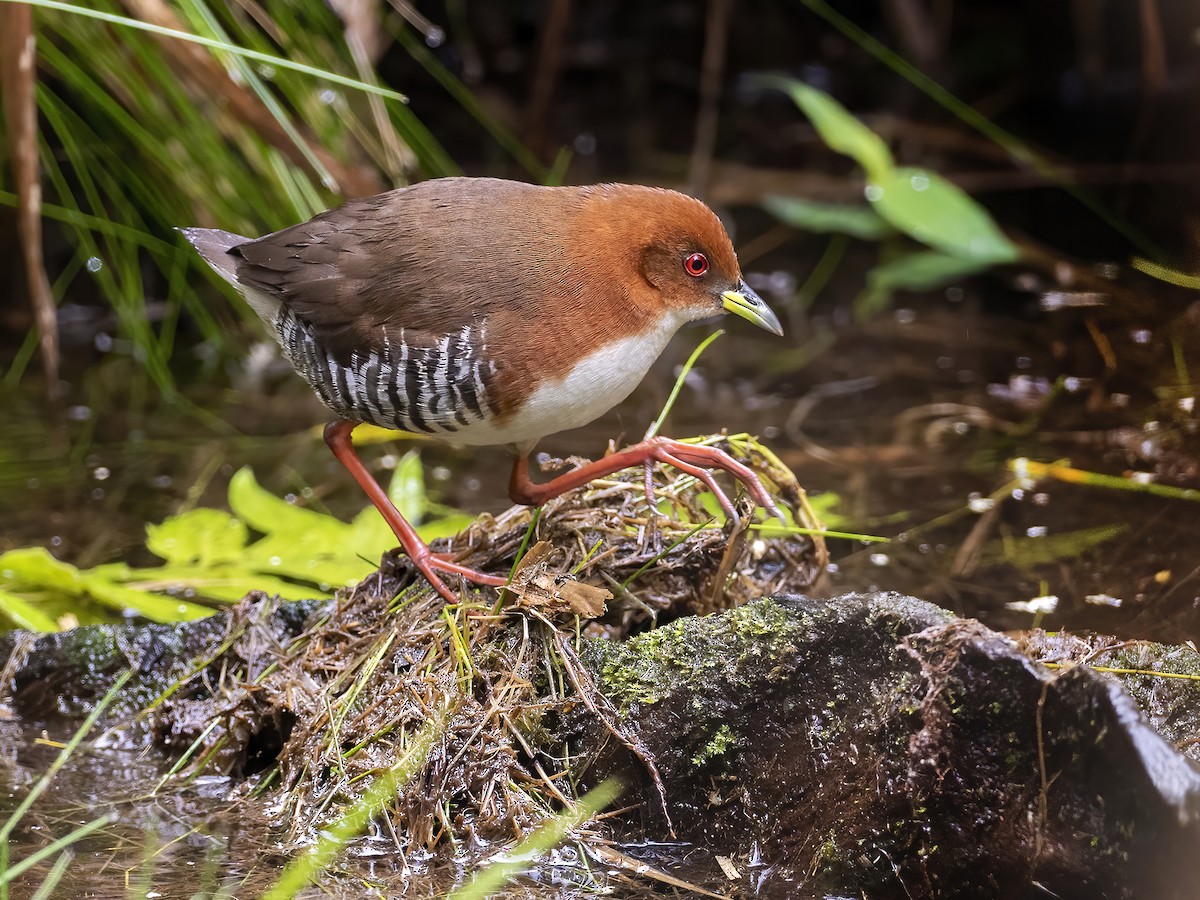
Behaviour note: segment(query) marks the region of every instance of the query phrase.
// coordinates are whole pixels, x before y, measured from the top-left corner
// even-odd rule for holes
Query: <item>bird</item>
[[[345,203],[298,224],[255,239],[199,226],[179,229],[205,263],[234,288],[268,327],[290,363],[337,417],[324,428],[324,440],[384,517],[416,569],[448,603],[459,600],[443,579],[460,577],[480,585],[504,586],[506,578],[470,569],[428,548],[361,461],[352,444],[352,431],[363,422],[468,446],[507,446],[516,454],[508,489],[513,502],[534,506],[626,467],[663,462],[699,478],[732,517],[734,508],[711,474],[722,468],[744,485],[756,504],[778,515],[778,509],[753,471],[721,450],[655,436],[540,483],[529,474],[529,455],[541,437],[587,424],[621,402],[637,386],[681,325],[730,313],[781,336],[780,320],[743,277],[730,237],[716,214],[700,200],[666,188],[614,183],[579,186],[541,186],[491,177],[440,177]]]

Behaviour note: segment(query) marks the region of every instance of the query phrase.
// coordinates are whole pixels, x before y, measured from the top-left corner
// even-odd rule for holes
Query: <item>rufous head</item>
[[[599,246],[634,270],[642,290],[629,290],[627,300],[632,304],[649,304],[670,309],[683,319],[709,318],[727,311],[780,336],[783,332],[777,316],[745,282],[728,233],[715,213],[701,201],[675,191],[627,185],[601,185],[584,189],[590,196],[582,211],[580,226]]]

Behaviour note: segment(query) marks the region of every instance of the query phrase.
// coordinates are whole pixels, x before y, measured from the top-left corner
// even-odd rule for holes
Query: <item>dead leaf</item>
[[[551,572],[549,562],[555,548],[549,541],[539,541],[529,548],[519,564],[507,589],[516,599],[519,606],[547,611],[568,611],[586,618],[594,618],[603,614],[607,601],[612,599],[612,593],[606,589],[581,582],[562,572]]]

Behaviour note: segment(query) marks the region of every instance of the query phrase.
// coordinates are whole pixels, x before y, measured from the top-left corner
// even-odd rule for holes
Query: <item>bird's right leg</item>
[[[541,484],[530,479],[527,454],[519,454],[515,461],[510,480],[510,497],[514,502],[527,505],[540,505],[555,497],[619,470],[647,463],[661,462],[695,477],[712,492],[728,516],[735,521],[738,517],[733,504],[714,479],[710,469],[725,470],[745,487],[756,504],[783,520],[783,516],[756,474],[749,468],[721,449],[658,437],[654,437],[578,467]]]
[[[502,586],[507,582],[504,577],[489,575],[437,557],[397,509],[383,489],[366,468],[353,448],[351,434],[358,423],[338,419],[325,427],[324,439],[335,456],[356,480],[392,529],[404,550],[418,570],[444,599],[453,603],[459,602],[460,598],[445,585],[439,576],[439,572],[460,576],[474,583],[493,586]]]

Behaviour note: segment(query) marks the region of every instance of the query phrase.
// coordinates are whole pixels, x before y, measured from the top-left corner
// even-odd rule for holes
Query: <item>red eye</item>
[[[704,275],[709,269],[709,263],[707,258],[703,253],[695,252],[686,257],[684,264],[685,271],[690,275],[694,277],[699,277]]]

